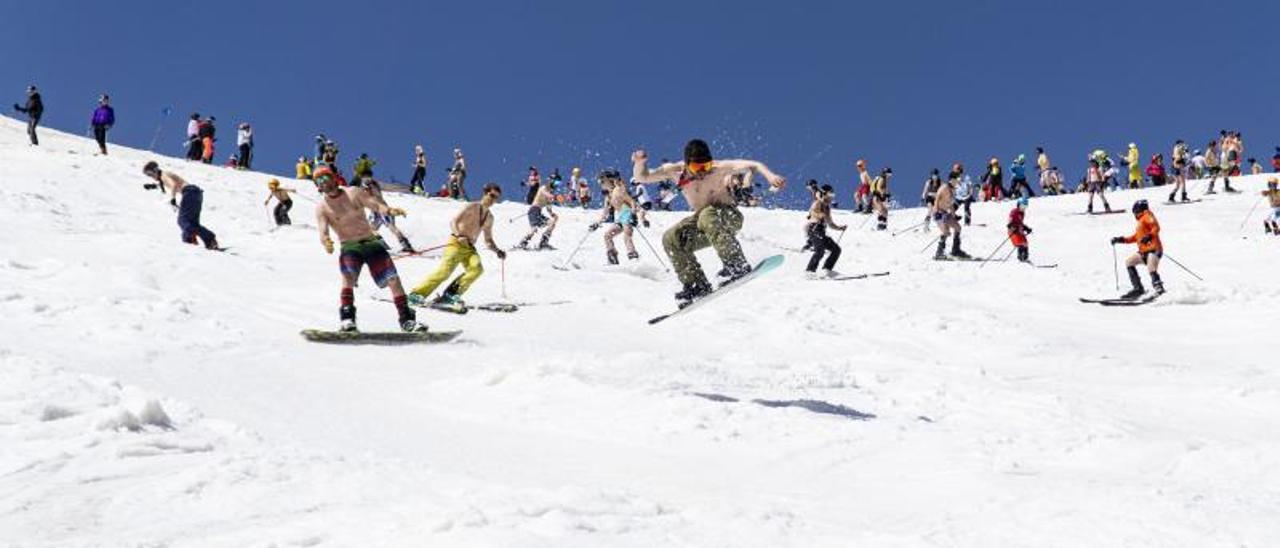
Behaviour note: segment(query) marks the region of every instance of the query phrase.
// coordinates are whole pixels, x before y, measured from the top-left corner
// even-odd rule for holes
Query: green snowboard
[[[337,344],[376,345],[390,345],[427,344],[448,342],[460,335],[461,331],[396,332],[346,332],[311,329],[304,329],[300,334],[309,341],[313,342]]]

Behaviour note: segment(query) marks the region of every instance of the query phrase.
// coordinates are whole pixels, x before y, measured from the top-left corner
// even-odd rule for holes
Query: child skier
[[[1018,200],[1014,209],[1010,211],[1009,218],[1007,225],[1008,235],[1010,242],[1016,250],[1017,254],[1017,259],[1022,262],[1029,262],[1029,247],[1027,237],[1033,230],[1025,224],[1025,211],[1028,205],[1028,199],[1021,196]]]
[[[447,279],[458,266],[463,266],[465,272],[454,280],[430,305],[434,307],[458,313],[466,312],[466,306],[460,298],[485,270],[475,246],[482,233],[487,247],[503,261],[507,254],[497,246],[492,236],[493,216],[490,208],[501,199],[502,189],[496,184],[491,183],[484,186],[482,199],[469,203],[453,218],[450,224],[451,236],[445,248],[444,255],[439,267],[409,294],[410,303],[416,305],[428,304],[427,299],[434,290]]]
[[[283,188],[278,180],[274,178],[268,181],[269,194],[267,198],[264,202],[264,207],[268,205],[273,197],[279,202],[272,212],[277,226],[287,225],[291,225],[291,220],[288,214],[293,204],[290,194],[297,191],[292,188]]]
[[[1132,286],[1132,290],[1120,297],[1123,299],[1136,299],[1145,293],[1136,267],[1141,264],[1146,266],[1156,295],[1164,293],[1164,287],[1158,271],[1158,266],[1163,254],[1159,225],[1146,200],[1139,200],[1132,205],[1132,211],[1137,221],[1135,232],[1129,236],[1118,236],[1111,239],[1112,245],[1123,243],[1138,243],[1138,252],[1127,259],[1125,263]]]
[[[831,204],[835,194],[834,189],[829,185],[824,185],[814,193],[814,199],[808,213],[806,228],[806,233],[808,237],[808,246],[814,251],[807,265],[806,271],[810,277],[817,276],[817,269],[825,253],[830,253],[822,265],[823,270],[822,277],[831,278],[839,275],[833,269],[841,254],[841,247],[825,232],[828,227],[842,232],[847,229],[847,225],[839,225],[835,223],[831,213]]]

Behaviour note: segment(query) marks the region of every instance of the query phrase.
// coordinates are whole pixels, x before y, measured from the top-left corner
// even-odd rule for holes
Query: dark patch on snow
[[[825,401],[808,399],[790,400],[775,400],[755,399],[749,401],[756,404],[772,408],[784,408],[793,407],[803,409],[814,413],[835,415],[855,420],[869,420],[877,418],[875,414],[865,413],[843,405],[830,403]],[[695,393],[691,395],[717,402],[728,403],[740,402],[739,398],[713,393]]]

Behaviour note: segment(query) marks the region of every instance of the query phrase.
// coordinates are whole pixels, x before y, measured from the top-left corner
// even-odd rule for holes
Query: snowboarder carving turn
[[[730,283],[749,273],[751,268],[735,236],[742,226],[743,219],[728,183],[731,176],[744,171],[752,171],[764,177],[774,191],[782,189],[787,180],[773,172],[763,163],[752,160],[714,160],[708,144],[700,139],[692,139],[685,145],[683,161],[664,164],[651,171],[647,165],[647,152],[639,149],[632,154],[633,178],[640,183],[656,183],[671,179],[675,180],[694,213],[678,222],[664,233],[663,246],[683,287],[675,296],[682,306],[710,293],[712,288],[694,253],[701,248],[713,247],[724,265],[722,272],[727,279],[722,285]]]
[[[160,188],[169,198],[169,204],[177,213],[177,223],[180,227],[182,242],[195,245],[198,238],[209,250],[220,250],[214,233],[201,224],[200,219],[202,210],[203,192],[198,186],[188,183],[180,177],[170,172],[162,172],[155,161],[151,161],[144,166],[143,173],[157,182]],[[177,201],[180,195],[181,201]]]
[[[363,267],[368,265],[371,276],[379,288],[390,288],[398,314],[400,327],[405,332],[426,331],[426,326],[418,323],[414,312],[410,307],[393,261],[388,253],[386,244],[373,230],[364,214],[365,208],[384,215],[403,216],[405,212],[376,200],[362,188],[339,187],[335,173],[326,166],[317,169],[313,177],[324,199],[316,206],[316,219],[321,243],[327,253],[332,254],[335,246],[329,235],[331,229],[337,236],[340,247],[339,264],[342,280],[340,296],[340,331],[356,332],[356,309],[354,305],[354,286]]]
[[[1136,267],[1141,264],[1146,266],[1150,276],[1152,285],[1157,296],[1164,293],[1164,287],[1158,271],[1159,262],[1163,256],[1163,247],[1159,236],[1160,227],[1146,200],[1139,200],[1132,205],[1132,211],[1137,221],[1135,232],[1129,236],[1118,236],[1111,239],[1112,245],[1123,243],[1138,243],[1138,252],[1128,258],[1125,262],[1132,289],[1123,295],[1120,299],[1137,299],[1145,293]]]

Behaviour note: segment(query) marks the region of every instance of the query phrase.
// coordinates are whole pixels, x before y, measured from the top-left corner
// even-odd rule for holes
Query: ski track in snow
[[[554,253],[511,253],[506,266],[506,292],[514,301],[573,301],[506,314],[418,312],[432,328],[465,330],[456,344],[412,347],[341,347],[307,344],[296,332],[337,323],[337,257],[323,254],[312,226],[273,231],[262,205],[268,176],[200,165],[114,146],[110,157],[90,156],[91,141],[42,128],[42,147],[26,147],[23,124],[0,117],[0,235],[0,367],[0,543],[22,546],[66,545],[894,546],[1269,546],[1280,542],[1280,381],[1267,332],[1279,304],[1277,238],[1239,238],[1238,224],[1257,194],[1221,195],[1187,207],[1163,208],[1158,190],[1114,193],[1118,208],[1141,196],[1153,202],[1168,251],[1209,281],[1196,281],[1166,259],[1161,268],[1170,292],[1150,306],[1124,309],[1078,304],[1077,297],[1115,294],[1108,238],[1132,232],[1132,216],[1080,216],[1082,196],[1036,199],[1029,208],[1033,260],[1061,265],[1056,270],[930,261],[932,233],[849,231],[839,269],[852,273],[891,270],[892,276],[836,285],[806,281],[801,253],[803,212],[748,210],[741,240],[750,258],[784,252],[784,267],[700,310],[650,328],[644,320],[672,309],[676,282],[637,236],[640,260],[605,266],[601,231],[590,235],[568,271],[557,271],[597,212],[562,208]],[[142,190],[141,164],[152,157],[205,190],[204,222],[235,255],[180,245],[173,213],[159,192]],[[420,248],[443,242],[455,203],[391,194],[388,199],[410,212],[400,225]],[[366,276],[356,291],[362,329],[393,329],[395,312]],[[499,261],[484,251],[486,273],[467,296],[474,303],[500,301]],[[964,230],[965,249],[984,257],[1004,238],[1003,228]],[[436,267],[436,258],[398,259],[405,282],[414,284]],[[1001,228],[1011,203],[974,205],[976,219]],[[654,245],[682,213],[656,213],[646,234]],[[509,247],[527,230],[523,224],[496,223],[498,244]],[[892,213],[891,231],[922,217],[915,209]],[[312,224],[312,203],[299,200],[294,222]],[[500,204],[496,219],[518,216],[526,205]],[[1264,185],[1260,177],[1232,181],[1252,193]],[[711,250],[699,255],[708,271],[720,268]],[[290,184],[314,198],[309,181]]]

